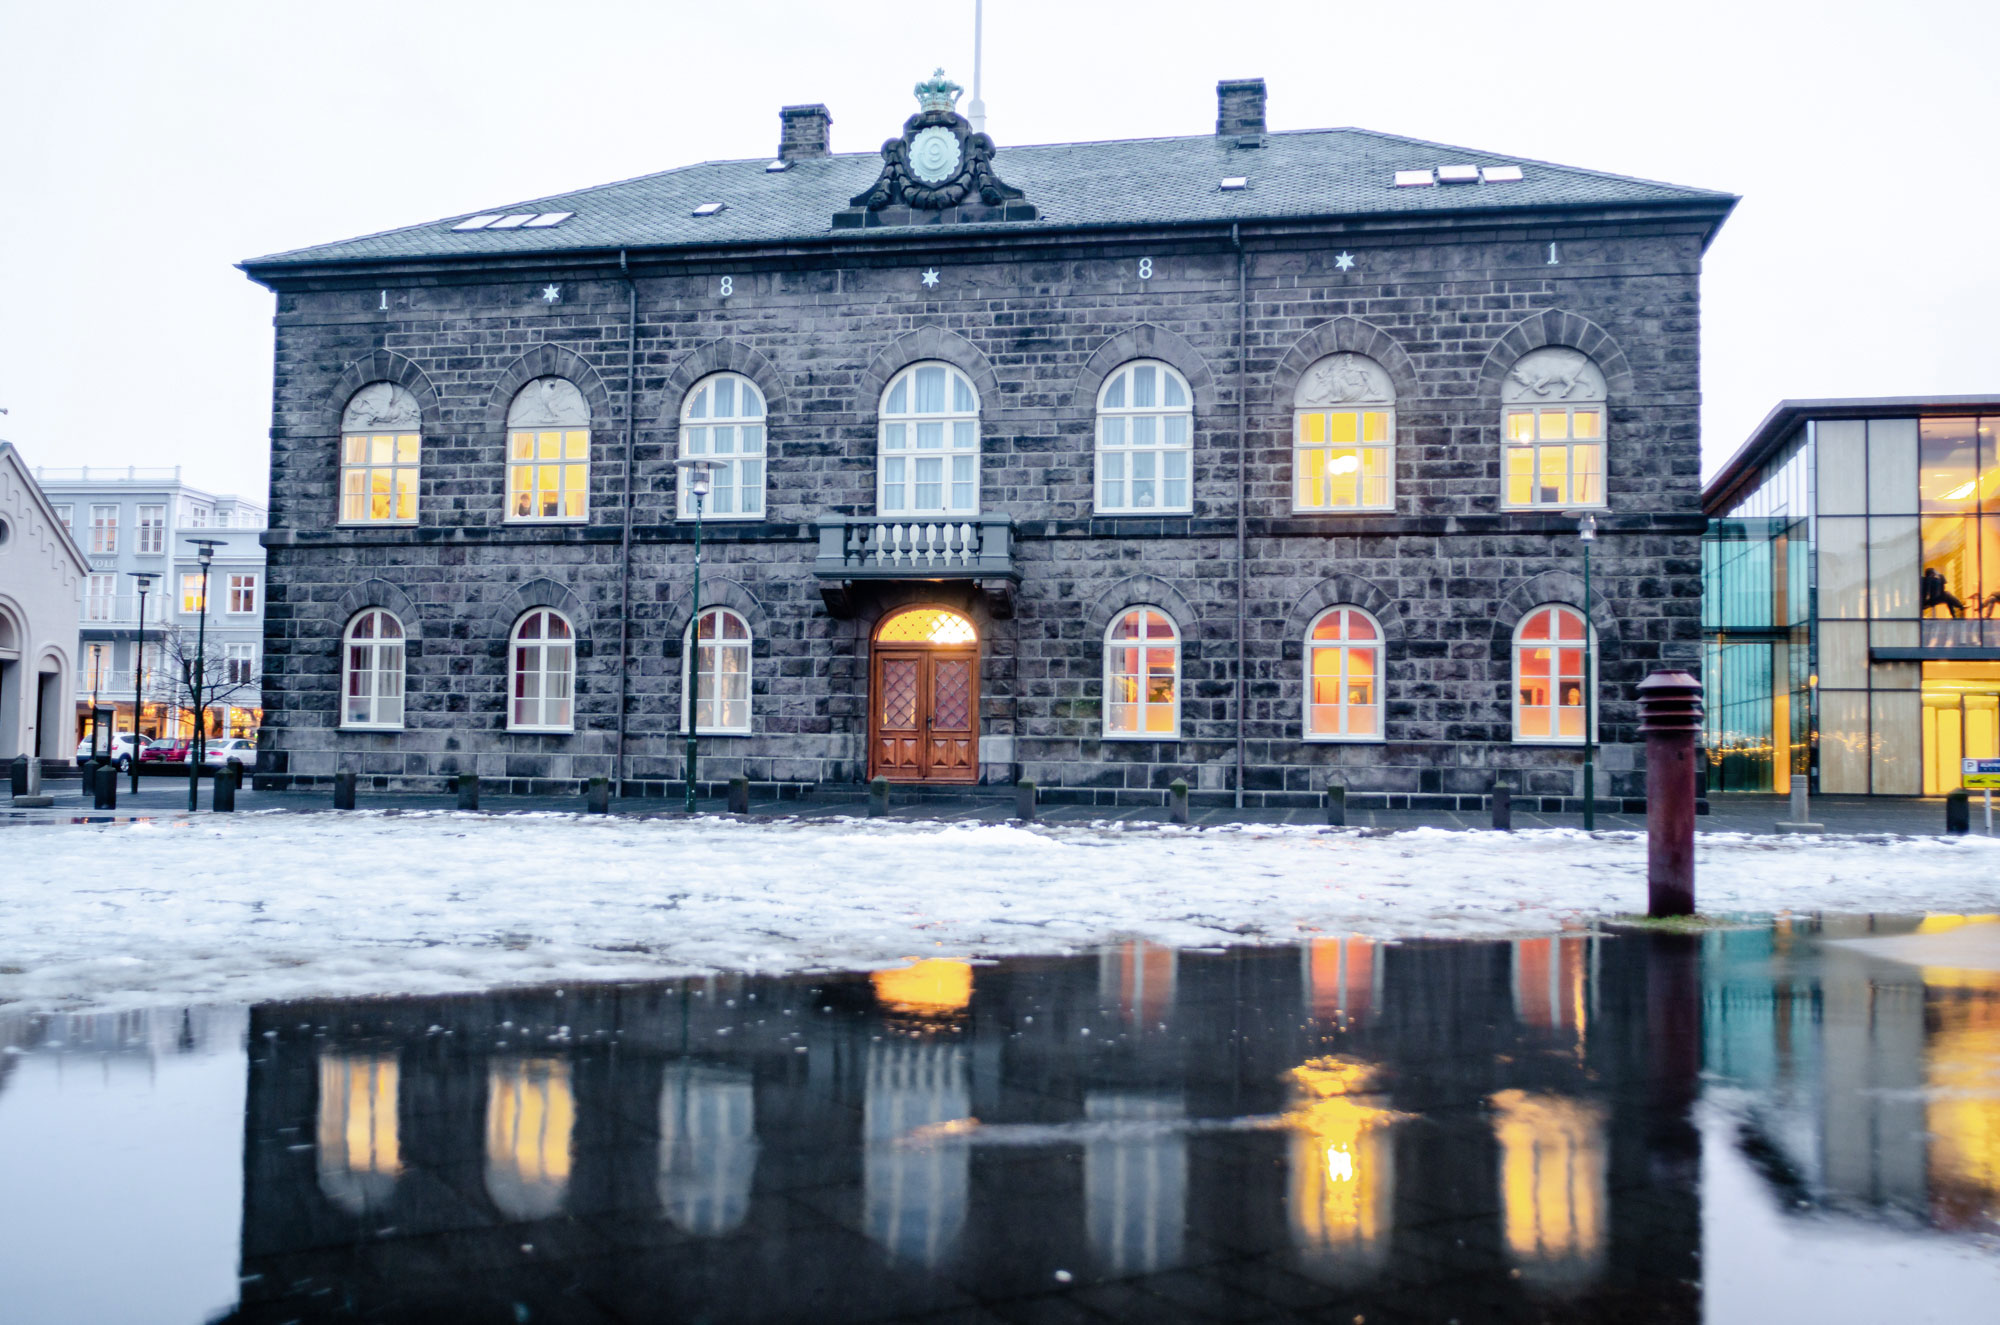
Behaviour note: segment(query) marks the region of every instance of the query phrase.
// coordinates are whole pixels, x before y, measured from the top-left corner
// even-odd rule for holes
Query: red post
[[[1649,675],[1637,688],[1647,759],[1648,877],[1648,915],[1655,918],[1695,913],[1693,840],[1695,821],[1695,742],[1702,725],[1701,683],[1689,673],[1662,670]]]

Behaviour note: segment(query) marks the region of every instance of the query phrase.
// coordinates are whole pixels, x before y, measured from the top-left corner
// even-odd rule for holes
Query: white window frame
[[[258,680],[256,667],[257,657],[257,646],[249,643],[230,643],[226,645],[225,674],[228,684],[253,684]]]
[[[119,506],[115,504],[93,504],[90,509],[91,518],[90,535],[90,554],[94,556],[115,555],[118,549]]]
[[[684,632],[680,718],[681,732],[688,732],[690,698],[694,701],[696,718],[706,715],[712,720],[699,723],[697,734],[750,734],[752,730],[752,677],[754,640],[747,619],[728,607],[712,606],[704,608]],[[739,655],[740,673],[742,679],[741,724],[724,725],[713,722],[715,707],[714,692],[720,664],[725,653]],[[734,621],[743,631],[741,639],[712,635],[708,643],[698,643],[694,625],[712,619],[720,625],[725,618]],[[703,700],[704,681],[711,698]],[[693,684],[689,684],[690,658],[692,662]]]
[[[1594,724],[1600,705],[1589,703],[1582,684],[1586,679],[1594,685],[1601,674],[1597,664],[1597,642],[1593,626],[1581,610],[1561,603],[1540,603],[1525,613],[1514,629],[1510,650],[1511,731],[1514,744],[1581,746],[1586,743],[1580,720],[1577,735],[1562,735],[1562,709],[1581,707]],[[1549,647],[1557,653],[1551,660],[1551,693],[1555,703],[1547,707],[1551,730],[1549,734],[1525,734],[1522,725],[1523,708],[1544,708],[1522,704],[1524,648]],[[1555,639],[1527,639],[1526,632],[1546,611],[1574,618],[1582,624],[1585,632],[1580,643]],[[1562,663],[1561,652],[1570,650],[1579,653],[1579,695],[1587,702],[1574,706],[1561,704]]]
[[[573,624],[562,612],[540,606],[523,613],[510,632],[507,698],[508,731],[571,734],[575,729],[576,636]],[[521,694],[525,677],[533,677],[535,693],[531,698]],[[561,622],[563,635],[549,636],[546,621]],[[526,638],[524,633],[532,622],[537,624],[540,634],[535,638]],[[559,717],[550,716],[560,705]]]
[[[980,513],[981,463],[981,401],[969,377],[950,363],[930,359],[906,366],[891,379],[881,398],[878,415],[877,515],[918,519],[975,517]],[[919,374],[934,368],[944,371],[944,411],[918,412],[914,407]],[[939,504],[917,505],[923,484],[917,466],[934,458],[939,464]],[[939,446],[923,447],[921,428],[938,427]],[[963,475],[969,465],[969,504],[960,501],[968,481]],[[961,408],[966,397],[972,402],[969,410]]]
[[[1290,487],[1291,510],[1297,514],[1324,515],[1393,512],[1396,508],[1397,415],[1393,381],[1380,363],[1363,354],[1340,350],[1317,361],[1302,374],[1294,397]],[[1352,475],[1353,503],[1332,501],[1335,468],[1345,462],[1353,466],[1338,472]],[[1381,491],[1378,500],[1368,501],[1369,461],[1372,456],[1379,464]],[[1352,426],[1353,440],[1334,440],[1343,425]],[[1313,485],[1312,500],[1305,500],[1309,475]],[[1318,440],[1307,438],[1317,424]]]
[[[108,622],[117,618],[117,574],[109,572],[88,573],[86,581],[85,620],[91,622]]]
[[[764,518],[768,467],[768,427],[767,402],[755,383],[741,373],[725,372],[708,375],[693,386],[683,403],[679,431],[679,451],[681,458],[705,458],[713,463],[711,492],[703,503],[703,520],[755,520]],[[690,521],[695,517],[694,500],[688,488],[688,474],[683,467],[678,477],[677,518]],[[710,412],[718,385],[730,384],[734,411],[726,416]],[[742,408],[745,401],[754,402],[754,411]]]
[[[341,436],[339,510],[338,524],[368,526],[412,526],[418,523],[420,482],[423,444],[420,429],[347,430]],[[386,514],[376,515],[373,507],[378,496],[386,498]],[[385,482],[386,492],[376,492],[377,481]],[[408,515],[398,513],[407,506]]]
[[[1102,739],[1109,741],[1177,741],[1180,737],[1181,695],[1183,672],[1182,639],[1178,624],[1170,613],[1154,605],[1138,604],[1119,611],[1107,626],[1103,636],[1102,673],[1103,696]],[[1114,650],[1128,653],[1135,645],[1114,639],[1119,627],[1136,614],[1147,614],[1163,620],[1171,633],[1172,697],[1169,705],[1170,725],[1166,730],[1148,730],[1147,723],[1149,713],[1163,706],[1148,698],[1144,685],[1134,686],[1135,702],[1121,705],[1114,697],[1119,679],[1133,674],[1120,671],[1114,666]],[[1129,730],[1113,728],[1114,707],[1136,707],[1138,714],[1137,729]],[[1148,655],[1160,646],[1152,644],[1150,632],[1137,647]],[[1137,675],[1150,676],[1151,659],[1147,658],[1140,663],[1146,671]],[[1147,628],[1142,618],[1141,629]]]
[[[112,689],[116,671],[113,664],[115,653],[114,646],[107,642],[85,642],[82,651],[82,665],[78,676],[79,698],[82,692]],[[95,665],[96,676],[91,675]]]
[[[503,472],[503,522],[511,524],[583,524],[590,519],[594,421],[580,387],[568,377],[549,375],[526,383],[510,402],[507,425],[507,444]],[[523,401],[538,385],[559,383],[575,394],[583,416],[579,423],[536,423],[517,421],[524,411]],[[539,481],[539,469],[556,468],[557,515],[544,514],[532,508],[544,490]],[[516,513],[516,497],[525,493],[530,497],[530,512]],[[582,494],[578,510],[563,510],[571,491]],[[516,475],[525,471],[530,478],[525,489],[516,489]],[[581,483],[571,483],[572,471],[581,472]],[[544,402],[553,387],[544,387]]]
[[[206,608],[205,595],[203,589],[203,578],[200,572],[182,572],[181,577],[179,603],[181,616],[198,616],[205,615]],[[191,601],[196,602],[195,606],[189,606]]]
[[[155,556],[164,554],[166,523],[166,509],[165,505],[139,505],[136,509],[136,555]]]
[[[188,528],[205,528],[208,524],[210,509],[207,505],[198,503],[191,503],[188,508],[189,516]]]
[[[366,608],[351,619],[342,634],[339,727],[345,730],[402,730],[405,726],[407,699],[407,632],[397,615],[381,608]],[[351,717],[356,678],[367,677],[366,709],[365,718]],[[391,622],[397,632],[394,637],[385,636],[381,626]],[[365,621],[371,628],[370,635],[363,639],[356,635]],[[385,693],[385,682],[393,681],[393,695]]]
[[[1193,410],[1191,389],[1181,372],[1158,359],[1139,359],[1121,365],[1107,377],[1099,391],[1097,405],[1094,510],[1100,514],[1185,514],[1193,511]],[[1138,386],[1150,370],[1157,370],[1158,385],[1152,405],[1134,404]],[[1151,483],[1156,500],[1150,504],[1137,503],[1137,487],[1141,482]],[[1168,485],[1177,482],[1182,486],[1182,501],[1165,501]],[[1153,471],[1148,478],[1139,478],[1136,472],[1142,461]],[[1179,393],[1181,404],[1167,404],[1170,389]],[[1177,460],[1181,473],[1177,479],[1167,473]],[[1179,441],[1169,441],[1169,434],[1178,431]],[[1141,432],[1149,434],[1149,440],[1139,441]]]
[[[253,572],[228,572],[226,576],[226,593],[225,612],[229,615],[254,615],[259,611],[260,576]],[[238,604],[242,595],[247,595],[248,605],[239,608]]]
[[[1521,356],[1504,381],[1501,426],[1501,510],[1566,510],[1605,509],[1608,505],[1608,402],[1601,369],[1591,357],[1570,347],[1548,346]],[[1542,465],[1549,457],[1559,457],[1563,467],[1561,496],[1543,499]],[[1578,497],[1580,453],[1594,460],[1595,495],[1590,500]],[[1515,500],[1513,478],[1517,457],[1526,459],[1529,499]],[[1580,413],[1595,416],[1596,436],[1578,438],[1575,424]],[[1559,366],[1553,371],[1523,372],[1523,364],[1538,356]],[[1563,435],[1553,436],[1558,420]],[[1569,371],[1560,370],[1567,356]]]
[[[66,532],[73,533],[74,504],[53,504],[53,510]]]
[[[1384,642],[1380,621],[1371,613],[1353,604],[1336,604],[1317,614],[1307,628],[1304,651],[1304,698],[1302,718],[1302,739],[1317,743],[1361,743],[1376,744],[1385,743]],[[1373,733],[1350,733],[1352,710],[1347,693],[1347,654],[1364,649],[1373,655],[1374,700],[1367,707],[1373,711]],[[1343,655],[1336,679],[1338,698],[1334,706],[1340,730],[1330,733],[1313,731],[1313,712],[1315,706],[1315,657],[1320,651],[1337,650]],[[1366,621],[1374,633],[1372,640],[1351,639],[1352,618],[1341,614],[1353,614]],[[1340,635],[1333,639],[1316,639],[1322,621],[1341,615]]]

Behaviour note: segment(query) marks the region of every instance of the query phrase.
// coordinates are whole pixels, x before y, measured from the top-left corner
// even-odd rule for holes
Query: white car
[[[219,768],[225,766],[231,758],[239,760],[247,770],[255,766],[255,742],[245,738],[215,738],[207,741],[203,755],[203,766],[210,768]]]
[[[114,765],[122,771],[129,768],[136,750],[143,750],[153,743],[147,738],[126,732],[117,734],[112,738],[109,754]],[[79,743],[75,755],[75,761],[80,765],[93,755],[91,739],[86,738]]]

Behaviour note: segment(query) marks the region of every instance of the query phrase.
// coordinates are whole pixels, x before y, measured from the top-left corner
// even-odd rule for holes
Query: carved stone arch
[[[505,431],[511,402],[529,383],[544,377],[561,377],[577,387],[589,407],[593,431],[607,427],[615,417],[612,393],[595,367],[585,358],[566,346],[545,343],[529,350],[507,365],[497,380],[487,406],[485,424],[492,431]]]
[[[1364,577],[1341,573],[1329,577],[1312,586],[1296,601],[1286,617],[1282,637],[1283,656],[1291,662],[1302,658],[1306,634],[1315,619],[1327,609],[1338,606],[1358,607],[1368,612],[1382,628],[1384,645],[1400,645],[1405,637],[1399,600],[1373,581]]]
[[[1171,616],[1182,641],[1184,655],[1202,616],[1183,592],[1170,582],[1149,574],[1138,574],[1119,580],[1100,592],[1083,615],[1100,639],[1118,614],[1132,607],[1151,606],[1164,610]]]
[[[1632,370],[1624,352],[1610,333],[1584,316],[1558,308],[1534,313],[1513,325],[1496,341],[1480,367],[1477,388],[1480,398],[1499,408],[1502,387],[1509,373],[1522,358],[1535,350],[1553,347],[1573,349],[1589,357],[1604,375],[1608,399],[1615,401],[1629,397],[1633,389]]]
[[[703,610],[725,606],[743,618],[751,632],[753,653],[767,652],[772,629],[770,616],[757,596],[736,580],[705,573],[702,579]],[[666,623],[667,656],[677,656],[684,641],[689,619],[684,593],[678,593]]]
[[[1409,354],[1388,331],[1361,319],[1345,315],[1312,328],[1302,335],[1279,361],[1271,379],[1272,399],[1278,406],[1289,409],[1303,374],[1315,363],[1330,355],[1344,352],[1361,354],[1377,363],[1389,374],[1399,404],[1419,394],[1419,379]]]
[[[342,637],[352,620],[362,611],[377,608],[390,612],[401,624],[407,644],[415,644],[421,640],[421,617],[416,603],[403,589],[382,578],[373,577],[350,586],[339,600],[339,626]]]
[[[1188,340],[1173,331],[1148,323],[1143,323],[1105,339],[1088,357],[1076,380],[1070,405],[1089,411],[1095,411],[1099,392],[1107,378],[1119,367],[1134,360],[1152,359],[1167,363],[1182,374],[1193,393],[1194,407],[1198,414],[1208,414],[1216,408],[1214,374],[1201,353]]]
[[[1492,625],[1492,657],[1510,662],[1515,632],[1521,621],[1536,608],[1556,603],[1584,611],[1595,635],[1599,660],[1609,664],[1620,657],[1620,638],[1618,614],[1600,592],[1593,592],[1586,607],[1581,575],[1564,569],[1546,571],[1516,583],[1498,601]]]
[[[786,406],[784,381],[773,364],[757,349],[725,337],[699,345],[682,357],[670,371],[662,388],[652,397],[649,411],[642,409],[641,418],[652,417],[663,432],[676,431],[688,393],[703,379],[720,372],[735,372],[751,380],[764,396],[767,428]]]
[[[443,428],[438,392],[421,367],[407,357],[389,350],[376,350],[349,363],[325,398],[325,433],[330,436],[340,433],[347,405],[358,392],[376,382],[389,382],[407,390],[417,399],[421,412],[421,432],[427,436],[437,435]]]
[[[561,613],[569,620],[577,642],[579,658],[589,656],[592,625],[589,609],[584,599],[574,589],[547,578],[538,577],[514,587],[494,603],[489,620],[492,635],[504,650],[516,624],[525,613],[537,607],[551,608]]]
[[[36,669],[38,675],[70,675],[72,668],[72,664],[65,651],[57,644],[44,645],[37,660]]]
[[[986,354],[965,337],[941,326],[924,326],[900,336],[876,355],[857,383],[857,407],[872,415],[879,410],[881,398],[892,378],[905,367],[927,360],[945,361],[965,373],[978,394],[983,418],[990,418],[1000,405],[998,379]]]

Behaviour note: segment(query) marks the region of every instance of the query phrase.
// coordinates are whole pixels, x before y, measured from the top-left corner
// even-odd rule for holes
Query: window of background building
[[[1921,515],[1922,565],[1919,596],[1921,616],[1928,622],[2000,623],[2000,456],[1995,445],[2000,419],[1961,418],[1923,419],[1919,428],[1918,495]],[[1980,646],[1980,625],[1968,624],[1952,628],[1926,628],[1926,644]]]
[[[1585,705],[1584,695],[1586,630],[1582,615],[1572,607],[1549,605],[1532,610],[1517,628],[1513,653],[1515,690],[1514,721],[1515,740],[1525,742],[1583,744]]]
[[[117,550],[118,510],[117,505],[92,505],[91,510],[91,528],[90,551],[92,555],[114,554]]]
[[[551,609],[536,609],[524,614],[514,629],[511,648],[509,727],[513,730],[542,731],[568,731],[573,730],[574,636],[568,619]]]
[[[161,555],[164,551],[165,519],[165,505],[140,505],[137,509],[137,538],[136,553],[143,555]]]
[[[591,429],[590,409],[579,389],[567,379],[551,376],[531,381],[513,400],[508,415],[507,520],[515,522],[582,521],[588,514]]]
[[[227,611],[231,614],[251,614],[258,610],[258,600],[259,577],[254,573],[232,573],[228,575],[228,594]]]
[[[205,603],[203,597],[203,576],[198,573],[184,573],[181,577],[181,612],[190,615],[201,615],[205,610]]]
[[[955,368],[943,363],[921,363],[902,370],[888,385],[880,410],[878,473],[878,513],[882,515],[973,515],[979,511],[980,403],[970,381]]]
[[[367,609],[357,614],[349,624],[344,638],[341,725],[345,727],[401,728],[404,721],[405,661],[405,632],[398,618],[383,609]]]
[[[248,643],[232,643],[227,646],[225,680],[231,684],[249,684],[256,682],[256,646]]]
[[[93,573],[88,576],[86,587],[86,619],[92,621],[109,621],[115,617],[118,576],[112,573]]]
[[[79,676],[80,689],[94,693],[112,687],[115,681],[113,662],[113,646],[108,643],[93,642],[84,644],[83,657],[83,666]]]
[[[700,381],[683,408],[680,429],[680,453],[683,458],[706,458],[714,463],[711,491],[703,503],[703,518],[744,519],[760,517],[764,511],[766,434],[764,398],[749,378],[724,372]],[[695,513],[684,470],[679,476],[678,511],[681,518],[692,519]]]
[[[361,389],[348,403],[342,420],[340,521],[344,523],[407,524],[416,522],[421,450],[421,410],[414,394],[390,382],[375,382]]]
[[[1605,502],[1606,387],[1602,373],[1589,357],[1573,349],[1550,347],[1531,352],[1518,361],[1503,383],[1503,507],[1516,508],[1602,506]]]
[[[65,530],[73,534],[73,528],[74,506],[69,504],[60,504],[53,507],[56,515]]]
[[[1191,512],[1192,402],[1186,379],[1167,364],[1141,360],[1118,368],[1101,387],[1098,401],[1096,510],[1101,513]]]
[[[1370,614],[1356,607],[1334,607],[1320,614],[1313,623],[1306,642],[1306,682],[1307,694],[1305,735],[1307,740],[1379,740],[1383,738],[1381,682],[1381,630]]]
[[[1122,612],[1112,623],[1105,638],[1105,689],[1104,734],[1107,738],[1177,739],[1178,735],[1178,686],[1180,666],[1180,641],[1173,620],[1158,608],[1140,607]]]
[[[204,504],[194,503],[189,506],[189,527],[196,528],[203,528],[208,526],[210,514],[210,508]]]
[[[695,720],[699,733],[748,733],[750,729],[751,634],[746,622],[735,612],[721,607],[705,609],[699,617],[699,641],[695,656]],[[683,732],[687,729],[688,712],[684,685],[681,719]]]
[[[1394,390],[1387,372],[1375,361],[1359,354],[1341,353],[1322,359],[1306,370],[1295,391],[1293,510],[1304,512],[1387,510],[1394,508]]]

